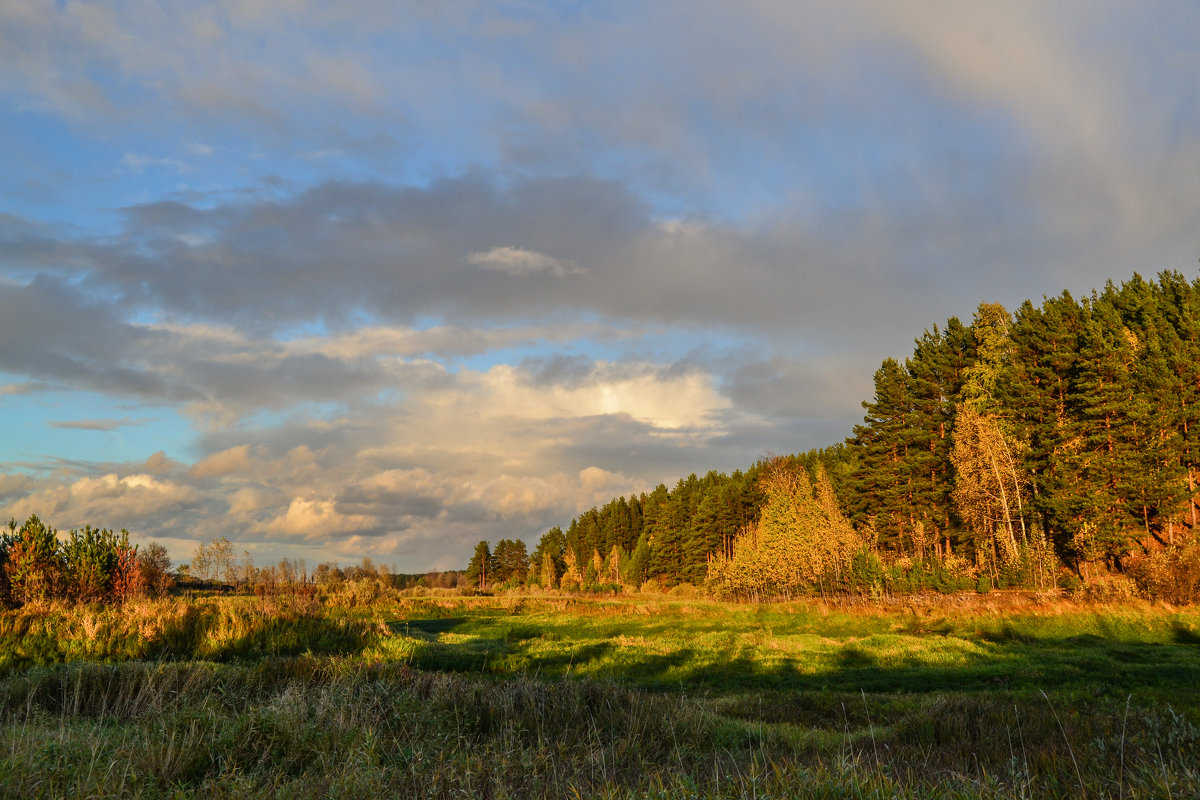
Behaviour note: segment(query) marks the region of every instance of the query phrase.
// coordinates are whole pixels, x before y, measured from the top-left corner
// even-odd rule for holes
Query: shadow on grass
[[[945,692],[1011,692],[1036,695],[1040,691],[1075,697],[1105,696],[1124,699],[1129,692],[1180,700],[1190,707],[1196,704],[1194,687],[1200,686],[1200,635],[1178,625],[1171,643],[1129,642],[1088,633],[1070,637],[1040,637],[1009,627],[973,638],[981,646],[952,653],[953,662],[939,661],[938,653],[915,648],[898,654],[893,647],[874,651],[869,640],[846,644],[839,649],[804,659],[766,654],[755,649],[683,647],[663,653],[607,642],[559,640],[552,647],[532,636],[485,630],[462,644],[435,643],[420,652],[413,665],[427,670],[472,672],[499,675],[526,673],[548,677],[579,676],[604,677],[652,690],[694,689],[719,694],[747,691],[887,693],[918,695]]]
[[[388,626],[392,633],[405,635],[424,634],[432,636],[442,633],[449,632],[467,622],[467,617],[449,617],[445,618],[400,620],[388,622]]]
[[[1172,634],[1174,641],[1180,644],[1191,645],[1200,645],[1200,632],[1189,627],[1180,622],[1176,621],[1171,625]]]

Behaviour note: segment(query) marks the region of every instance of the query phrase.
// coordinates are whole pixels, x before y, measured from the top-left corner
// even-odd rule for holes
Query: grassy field
[[[1147,606],[1079,607],[1061,603],[1004,608],[973,596],[891,607],[832,608],[818,604],[736,605],[661,597],[446,597],[398,598],[360,608],[295,607],[248,597],[164,601],[119,609],[99,607],[22,609],[0,615],[0,791],[7,796],[171,796],[312,797],[390,794],[400,797],[1200,797],[1200,611]]]

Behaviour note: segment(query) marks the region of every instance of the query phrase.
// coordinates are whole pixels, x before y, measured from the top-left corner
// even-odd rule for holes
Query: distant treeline
[[[173,571],[166,548],[154,541],[143,547],[129,543],[129,532],[86,526],[65,536],[33,514],[22,525],[11,519],[0,536],[0,608],[50,601],[86,603],[122,603],[144,597],[159,597],[171,592],[220,592],[249,593],[265,597],[288,595],[290,600],[319,601],[355,605],[373,602],[393,590],[471,588],[474,584],[461,569],[410,574],[397,573],[364,557],[361,563],[344,567],[326,561],[309,572],[304,559],[283,558],[276,564],[256,566],[245,550],[238,558],[233,543],[223,536],[197,546],[190,561],[177,565]]]
[[[500,540],[493,553],[489,542],[480,542],[465,575],[478,585],[607,586],[616,584],[637,586],[649,579],[660,579],[668,584],[702,583],[707,575],[709,554],[729,550],[738,531],[756,520],[763,500],[757,482],[757,464],[744,473],[736,470],[731,476],[712,471],[700,478],[693,474],[679,481],[672,490],[661,484],[650,493],[616,498],[599,508],[593,508],[573,520],[565,532],[557,526],[544,533],[532,554],[527,556],[525,543],[518,540]]]
[[[1200,421],[1200,283],[1166,271],[1151,283],[1138,276],[1078,300],[1066,292],[1037,306],[1027,300],[1013,315],[998,304],[981,303],[970,326],[952,318],[916,339],[914,353],[902,362],[889,357],[875,373],[875,397],[863,404],[867,415],[845,442],[823,450],[761,462],[742,472],[687,477],[671,488],[613,500],[545,533],[528,559],[522,543],[503,541],[508,563],[496,562],[487,542],[480,542],[467,576],[483,584],[596,586],[719,582],[726,572],[709,570],[762,537],[760,519],[771,493],[785,485],[810,495],[787,513],[799,516],[770,535],[830,518],[822,509],[819,488],[826,481],[856,540],[842,539],[844,553],[830,562],[831,574],[808,581],[808,589],[898,589],[1065,585],[1129,575],[1147,592],[1196,594],[1200,561],[1196,543]],[[766,466],[776,478],[763,482]]]

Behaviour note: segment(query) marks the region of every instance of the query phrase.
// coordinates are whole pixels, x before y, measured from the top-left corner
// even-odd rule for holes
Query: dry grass
[[[1200,752],[1200,613],[1147,606],[1047,608],[1031,602],[1017,612],[984,606],[924,605],[888,610],[805,604],[733,606],[690,599],[639,597],[590,602],[564,597],[439,598],[393,597],[370,607],[303,610],[264,606],[255,598],[171,600],[120,609],[45,607],[0,615],[0,795],[14,797],[323,796],[484,797],[945,797],[964,798],[1200,796],[1195,752]]]

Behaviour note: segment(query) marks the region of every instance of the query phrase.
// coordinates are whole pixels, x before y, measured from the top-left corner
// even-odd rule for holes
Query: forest
[[[874,397],[864,403],[865,417],[845,442],[796,456],[765,458],[743,472],[694,475],[635,496],[617,498],[545,533],[527,560],[521,542],[479,543],[468,572],[481,586],[515,584],[597,587],[692,584],[726,596],[789,596],[803,592],[951,590],[989,587],[1072,588],[1090,584],[1111,592],[1136,592],[1186,600],[1195,598],[1200,584],[1200,547],[1197,543],[1197,438],[1200,434],[1200,285],[1175,272],[1164,272],[1153,282],[1139,276],[1077,300],[1066,292],[1036,305],[1027,300],[1014,313],[993,302],[980,304],[969,326],[954,317],[921,333],[907,359],[886,358],[874,375]],[[788,560],[780,575],[767,575],[767,563]]]

